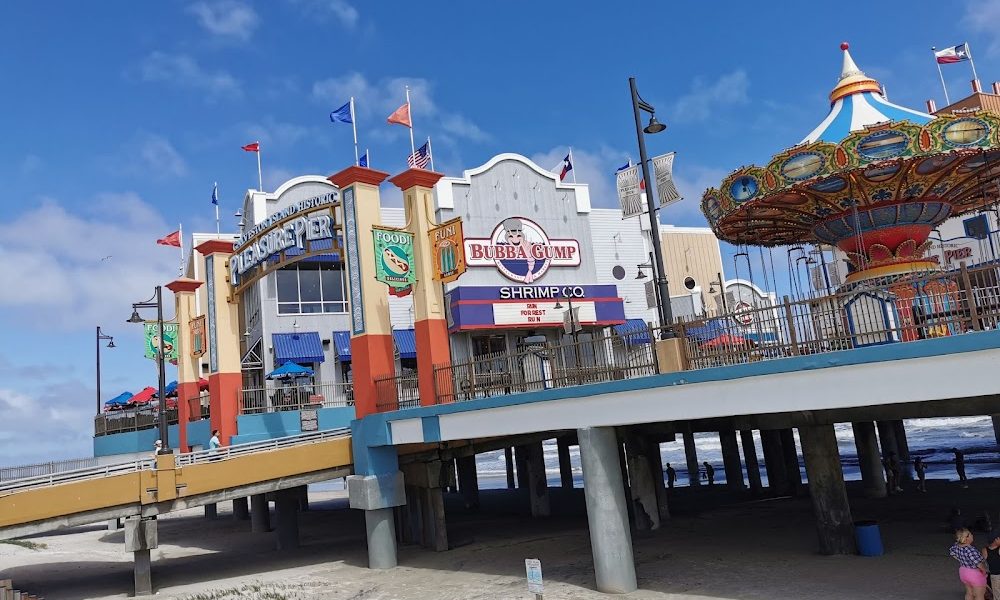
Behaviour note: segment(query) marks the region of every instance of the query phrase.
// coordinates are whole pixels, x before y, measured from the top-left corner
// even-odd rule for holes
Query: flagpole
[[[261,157],[260,143],[257,140],[257,153],[256,151],[257,157],[258,167],[259,187],[259,191],[263,192],[262,180]]]
[[[350,99],[350,108],[352,125],[354,141],[355,159],[356,159],[355,166],[359,166],[358,142],[357,135],[354,100],[353,95]]]
[[[575,175],[575,160],[573,156],[572,147],[569,147],[569,154],[570,160],[571,172],[573,176],[573,184],[578,183]]]
[[[405,90],[407,107],[407,111],[409,115],[410,124],[409,131],[410,129],[411,152],[411,157],[415,152],[415,147],[413,131],[413,123],[412,108],[410,102],[409,87],[405,85]]]
[[[941,81],[946,101],[946,106],[951,104],[950,100],[941,68],[940,64],[937,60],[936,52],[936,48],[932,46],[932,52],[935,56],[935,61],[937,68],[939,72],[940,81]]]
[[[368,168],[372,168],[372,165],[370,151],[366,146],[366,153],[365,153],[367,160],[367,164]]]
[[[973,73],[974,78],[978,83],[979,79],[976,70],[971,52],[971,48],[967,42],[965,44],[966,52],[969,58],[970,65]]]
[[[431,139],[428,135],[427,139],[428,151],[430,162],[431,167],[431,171],[435,171],[434,166],[433,152],[431,143]]]
[[[213,187],[213,191],[215,210],[215,217],[217,228],[217,235],[221,233],[219,212],[218,197],[218,193],[217,182],[215,182]]]
[[[183,228],[182,223],[179,223],[178,234],[179,232],[180,254],[180,263],[179,267],[178,276],[181,277],[184,275],[184,243]]]

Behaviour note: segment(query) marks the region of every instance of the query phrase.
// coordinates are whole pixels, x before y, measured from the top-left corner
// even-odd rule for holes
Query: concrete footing
[[[249,512],[248,501],[246,497],[234,499],[232,502],[232,506],[233,518],[237,520],[248,520],[250,517]]]
[[[527,458],[527,473],[529,498],[532,517],[545,517],[550,516],[551,510],[546,473],[545,469],[543,448],[542,441],[517,448],[520,455],[522,448],[526,450]]]
[[[365,511],[369,568],[378,569],[389,569],[397,566],[397,557],[393,508],[382,508]]]
[[[618,453],[618,439],[614,428],[608,427],[581,428],[577,431],[585,483],[584,488],[597,588],[600,592],[622,594],[636,590],[637,586],[630,530]]]
[[[296,487],[275,492],[275,506],[277,541],[277,549],[282,550],[290,550],[299,547],[299,532],[298,515],[300,503],[300,493]]]
[[[853,422],[852,426],[863,484],[864,496],[871,498],[881,498],[887,496],[887,487],[880,458],[875,426],[873,422],[868,421],[864,422]]]
[[[727,484],[727,487],[732,490],[741,490],[745,489],[742,465],[739,452],[739,446],[735,430],[721,430],[719,434],[721,448]]]
[[[809,484],[809,490],[815,512],[820,554],[856,554],[856,541],[854,527],[847,495],[835,432],[832,424],[803,426],[799,427],[800,438],[802,443]]]
[[[250,498],[251,533],[266,533],[270,531],[270,511],[268,502],[265,494],[253,494]]]
[[[700,485],[700,464],[698,460],[697,452],[692,431],[687,427],[682,434],[689,485],[694,486]]]
[[[133,553],[134,589],[134,595],[149,595],[153,593],[150,551],[158,547],[157,521],[153,519],[136,517],[128,517],[125,521],[125,551]]]
[[[107,531],[116,531],[122,528],[122,522],[120,518],[115,518],[109,520],[107,524]]]
[[[747,474],[747,478],[750,489],[753,493],[758,494],[762,492],[763,488],[761,479],[757,452],[752,430],[741,430],[740,433],[741,442]]]

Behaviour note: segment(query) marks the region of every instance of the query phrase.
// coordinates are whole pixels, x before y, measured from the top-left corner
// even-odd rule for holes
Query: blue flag
[[[628,162],[624,165],[620,167],[615,172],[619,172],[627,169],[631,167],[631,162],[629,159]]]
[[[329,116],[331,122],[336,123],[340,122],[349,124],[353,123],[351,107],[351,103],[349,101],[339,108],[331,112]]]
[[[365,154],[362,155],[359,160],[359,166],[362,167],[367,168],[368,166],[368,153],[366,150]]]
[[[213,187],[213,190],[211,198],[212,204],[218,206],[218,196],[217,183],[215,183]]]

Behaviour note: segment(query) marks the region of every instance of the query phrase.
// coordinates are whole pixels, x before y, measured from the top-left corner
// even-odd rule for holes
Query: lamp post
[[[653,182],[649,174],[649,163],[644,138],[644,133],[655,134],[663,131],[667,127],[656,120],[654,107],[642,100],[637,91],[635,77],[630,77],[629,82],[643,178],[646,187],[647,207],[650,223],[651,243],[654,255],[654,275],[658,292],[657,306],[661,329],[661,339],[673,337],[673,331],[669,328],[673,321],[669,298],[668,285],[663,267],[663,260],[657,211],[654,207],[656,197],[654,193]],[[650,114],[649,122],[644,129],[641,124],[640,110]]]
[[[717,283],[719,287],[718,293],[719,291],[724,315],[728,315],[728,308],[725,293],[725,287],[721,272],[717,272],[717,281],[711,283],[709,290],[710,294],[714,292]]]
[[[572,297],[567,297],[570,322],[571,333],[573,341],[575,365],[578,377],[579,375],[579,371],[581,367],[576,323],[575,316],[573,309]],[[561,310],[564,308],[558,300],[554,308],[556,310]]]
[[[100,415],[102,410],[101,403],[101,366],[100,357],[102,340],[108,340],[107,348],[116,348],[112,337],[103,333],[100,326],[96,326],[96,331],[96,414]]]
[[[637,265],[637,271],[636,279],[639,280],[645,279],[646,275],[642,270],[642,268],[646,267],[650,268],[653,273],[653,282],[654,304],[657,308],[659,315],[659,308],[661,301],[659,290],[656,284],[657,278],[657,274],[656,265],[654,259],[654,254],[651,250],[649,253],[649,262]]]
[[[144,321],[138,312],[139,308],[157,308],[158,344],[157,354],[158,376],[159,418],[159,435],[162,443],[159,454],[170,454],[165,393],[165,368],[164,345],[164,328],[162,298],[162,288],[158,284],[155,288],[154,296],[149,300],[132,304],[133,312],[127,323],[143,323]]]

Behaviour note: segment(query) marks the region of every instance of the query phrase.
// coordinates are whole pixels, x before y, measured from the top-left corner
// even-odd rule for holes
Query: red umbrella
[[[209,382],[205,379],[201,377],[198,381],[199,391],[203,391],[207,390],[209,386]]]
[[[129,403],[142,404],[149,402],[157,393],[157,390],[152,387],[146,387],[129,399]]]
[[[742,346],[749,347],[754,345],[752,341],[742,337],[728,334],[723,334],[702,344],[702,348],[736,347]]]

